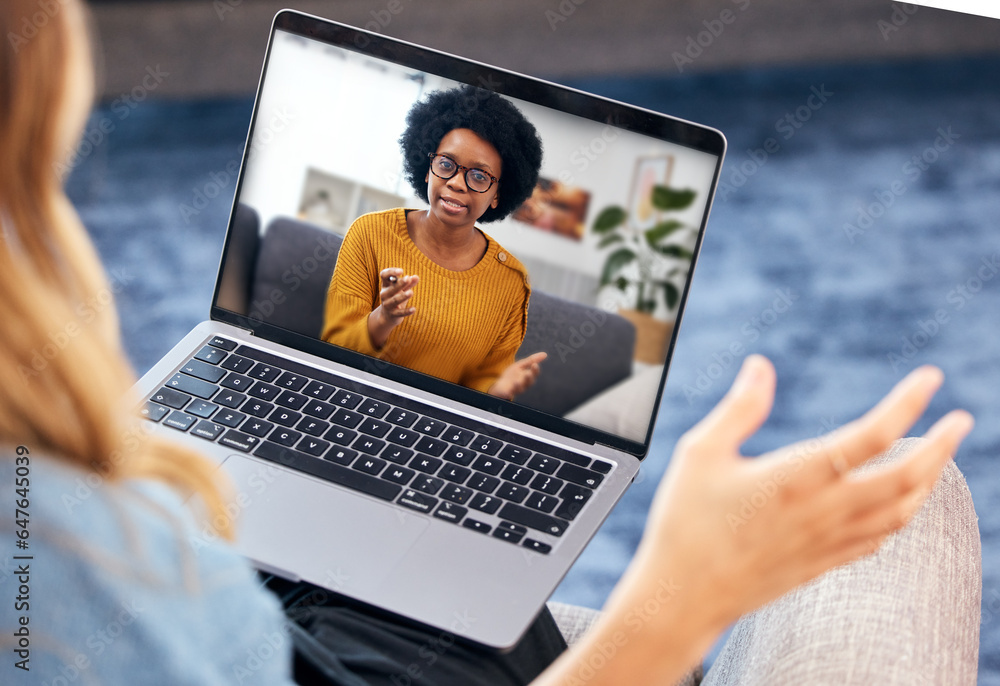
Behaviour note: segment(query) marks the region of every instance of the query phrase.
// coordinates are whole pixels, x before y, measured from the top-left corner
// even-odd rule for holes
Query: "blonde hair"
[[[224,484],[218,480],[216,468],[199,454],[149,434],[136,411],[137,401],[129,392],[136,379],[124,356],[109,285],[94,248],[67,197],[59,171],[65,158],[68,96],[74,47],[89,46],[84,28],[85,9],[79,0],[56,0],[48,4],[30,0],[4,0],[0,5],[0,180],[0,410],[0,446],[26,445],[33,453],[43,453],[100,474],[103,479],[150,478],[168,483],[184,495],[197,495],[205,517],[220,535],[232,539],[232,523],[225,510]]]

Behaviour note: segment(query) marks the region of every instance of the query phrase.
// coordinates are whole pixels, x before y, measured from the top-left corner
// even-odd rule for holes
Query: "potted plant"
[[[679,302],[681,289],[687,277],[693,257],[692,248],[697,229],[664,215],[686,209],[694,202],[697,193],[691,189],[677,190],[657,184],[652,190],[651,203],[657,215],[651,227],[643,229],[636,226],[625,209],[619,206],[606,207],[596,218],[592,229],[601,237],[598,247],[609,251],[603,267],[599,287],[616,289],[628,305],[618,311],[636,326],[636,360],[657,364],[664,362],[672,328],[673,315]]]

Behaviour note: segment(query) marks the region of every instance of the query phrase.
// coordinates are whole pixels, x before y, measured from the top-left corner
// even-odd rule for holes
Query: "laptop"
[[[260,570],[323,587],[367,608],[500,650],[515,645],[635,477],[646,454],[726,146],[717,130],[297,12],[283,10],[274,19],[242,164],[226,171],[239,177],[210,314],[139,381],[149,428],[200,451],[219,464],[236,488],[237,548]],[[531,197],[510,216],[481,228],[524,266],[531,282],[524,336],[517,358],[541,351],[549,353],[533,386],[510,400],[321,340],[331,280],[342,244],[357,217],[396,208],[427,209],[405,180],[399,140],[411,108],[434,93],[468,84],[508,99],[535,128],[545,147],[539,179]]]

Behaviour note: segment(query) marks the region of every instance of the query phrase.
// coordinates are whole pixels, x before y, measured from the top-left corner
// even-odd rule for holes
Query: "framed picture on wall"
[[[522,204],[513,214],[513,218],[537,229],[547,231],[577,241],[582,241],[591,194],[582,188],[567,185],[559,181],[540,177],[531,197]]]
[[[670,155],[654,157],[641,157],[637,159],[633,179],[628,208],[630,217],[633,223],[638,229],[643,230],[650,228],[657,223],[659,211],[652,205],[652,196],[653,188],[658,185],[668,186],[670,181],[674,164],[674,158]]]

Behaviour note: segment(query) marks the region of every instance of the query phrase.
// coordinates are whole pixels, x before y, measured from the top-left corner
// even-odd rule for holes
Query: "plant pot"
[[[661,364],[665,361],[674,323],[657,319],[647,313],[629,309],[619,310],[618,314],[632,323],[636,331],[636,339],[634,359],[640,362],[652,364]]]

